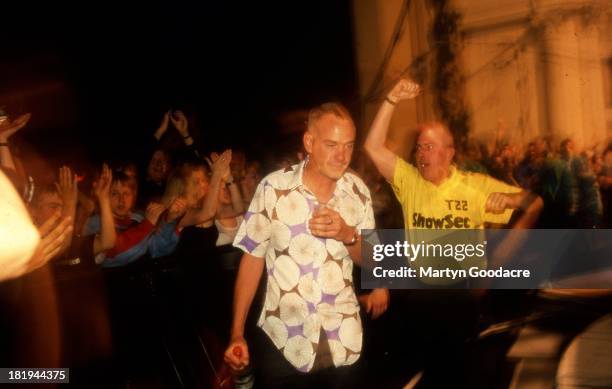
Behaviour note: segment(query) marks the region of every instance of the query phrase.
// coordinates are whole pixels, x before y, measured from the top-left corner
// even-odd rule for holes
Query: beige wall
[[[605,59],[612,57],[611,25],[612,2],[608,0],[569,1],[557,0],[454,0],[453,4],[463,16],[461,28],[465,38],[461,64],[466,80],[466,98],[472,119],[472,135],[483,140],[494,136],[499,120],[505,123],[509,140],[521,143],[537,135],[552,135],[555,139],[571,136],[580,144],[603,143],[612,131],[612,107],[606,107],[605,90],[612,87],[607,83]],[[354,0],[355,40],[360,88],[362,97],[370,85],[390,39],[403,0]],[[387,85],[419,55],[429,49],[429,31],[433,13],[426,0],[412,0],[406,29],[390,62],[385,79]],[[410,138],[411,129],[417,122],[434,118],[432,94],[427,92],[419,101],[401,104],[392,124],[390,146],[400,152],[405,152]],[[364,110],[363,123],[370,124],[380,102],[367,102]]]

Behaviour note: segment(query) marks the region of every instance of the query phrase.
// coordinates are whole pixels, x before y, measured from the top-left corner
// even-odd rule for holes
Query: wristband
[[[397,102],[395,102],[392,100],[387,96],[385,97],[385,101],[394,106],[395,106]]]
[[[187,139],[191,137],[191,135],[189,134],[187,135],[182,137],[183,139]]]
[[[4,142],[0,142],[0,147],[2,146],[9,147],[9,144]]]

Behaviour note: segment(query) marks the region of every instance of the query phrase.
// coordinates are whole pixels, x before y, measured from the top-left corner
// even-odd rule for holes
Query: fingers
[[[60,253],[63,247],[73,230],[72,221],[71,217],[67,217],[62,219],[59,223],[44,236],[41,241],[43,255],[42,259],[45,263]]]
[[[214,165],[211,159],[207,157],[204,157],[204,158],[210,169],[213,169],[214,167]]]
[[[60,217],[61,216],[59,212],[56,212],[44,223],[39,227],[39,233],[41,237],[42,238],[43,238],[49,234],[49,233],[57,223]]]
[[[507,207],[508,200],[505,194],[496,192],[490,194],[486,201],[485,206],[485,212],[496,213],[500,213],[504,212]]]
[[[241,370],[248,366],[250,358],[248,348],[245,342],[241,341],[242,342],[233,342],[229,345],[224,354],[224,361],[234,370],[240,371]]]

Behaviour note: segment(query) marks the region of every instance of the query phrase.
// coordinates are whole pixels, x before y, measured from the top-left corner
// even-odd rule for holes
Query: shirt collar
[[[289,182],[288,189],[292,190],[304,185],[303,182],[303,176],[304,170],[309,161],[308,155],[303,161],[298,164],[294,165],[290,168],[292,171],[292,176]],[[342,191],[353,197],[357,197],[357,194],[353,192],[352,182],[346,171],[339,180],[336,181],[336,186],[334,192],[334,196],[339,195]]]

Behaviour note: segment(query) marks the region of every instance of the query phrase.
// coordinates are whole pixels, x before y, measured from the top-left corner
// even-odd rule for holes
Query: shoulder
[[[345,190],[361,199],[368,198],[366,199],[371,199],[371,195],[369,189],[362,179],[355,173],[351,171],[347,171],[340,179]]]
[[[262,180],[259,185],[262,187],[270,186],[276,189],[284,190],[293,188],[299,180],[300,168],[300,163],[286,168],[277,170],[265,176]]]

